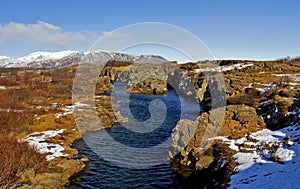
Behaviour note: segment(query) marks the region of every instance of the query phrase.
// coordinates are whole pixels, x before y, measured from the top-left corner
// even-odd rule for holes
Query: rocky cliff
[[[249,161],[255,161],[263,157],[271,161],[280,161],[276,151],[286,144],[285,138],[282,142],[273,143],[271,142],[261,142],[262,138],[257,137],[264,133],[272,132],[267,129],[275,130],[298,123],[299,125],[299,106],[300,82],[299,78],[300,68],[300,62],[260,62],[238,61],[218,61],[219,66],[212,68],[201,67],[201,64],[196,65],[191,63],[183,66],[192,80],[195,86],[198,90],[198,96],[202,103],[204,111],[196,121],[186,120],[180,120],[174,129],[172,137],[173,144],[169,155],[172,161],[174,168],[180,172],[186,169],[193,171],[201,172],[201,174],[212,173],[228,175],[225,179],[224,177],[213,186],[223,188],[228,186],[229,175],[239,171],[239,167],[244,166],[238,158],[244,155],[250,157]],[[212,93],[221,94],[223,90],[214,85],[205,78],[205,72],[217,72],[222,73],[224,79],[227,105],[225,109],[225,115],[220,127],[214,120],[214,115],[218,115],[219,109],[211,107],[211,97]],[[267,140],[267,136],[263,135],[264,140]],[[255,155],[258,151],[261,155]],[[216,95],[216,98],[223,95]],[[209,89],[209,85],[214,86]]]

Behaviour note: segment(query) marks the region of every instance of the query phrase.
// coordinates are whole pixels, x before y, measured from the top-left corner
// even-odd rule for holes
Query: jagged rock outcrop
[[[110,79],[109,77],[105,76],[101,77],[100,76],[97,80],[97,82],[95,88],[95,95],[102,95],[106,93],[111,92],[114,90],[114,86],[111,84]]]
[[[110,81],[114,82],[115,81],[118,79],[120,73],[122,73],[122,71],[126,70],[129,66],[133,64],[133,62],[122,61],[112,60],[106,63],[103,69],[100,74],[100,77],[103,76],[105,77],[106,76],[110,78]]]
[[[200,115],[196,121],[186,120],[180,120],[174,129],[172,137],[173,141],[173,145],[169,155],[176,171],[186,174],[187,170],[193,170],[200,174],[202,178],[204,174],[215,175],[216,172],[219,177],[225,177],[239,171],[239,166],[244,163],[238,159],[238,153],[242,154],[242,158],[252,154],[258,154],[259,158],[282,162],[277,153],[279,146],[292,144],[287,136],[283,141],[273,143],[264,141],[265,133],[272,132],[267,129],[277,130],[287,126],[300,124],[299,119],[299,109],[300,103],[299,99],[300,85],[299,79],[300,63],[293,61],[280,63],[275,61],[258,62],[254,61],[217,61],[219,68],[205,68],[198,64],[198,69],[192,62],[182,67],[192,80],[197,90],[202,107],[205,112]],[[224,121],[218,133],[214,132],[214,122],[211,118],[212,113],[218,110],[211,107],[212,95],[215,91],[220,91],[219,95],[225,93],[227,103]],[[211,71],[222,72],[225,88],[218,90],[218,85],[211,84],[205,77],[205,72]],[[211,133],[215,134],[216,138],[212,140],[204,135],[213,136],[206,133]],[[258,137],[261,133],[262,140]],[[253,162],[257,160],[255,155]],[[193,127],[197,128],[194,132]],[[218,99],[218,95],[214,96]]]
[[[172,139],[173,140],[172,149],[170,152],[170,157],[175,164],[195,170],[200,170],[209,168],[212,164],[220,161],[225,158],[229,162],[234,162],[230,159],[234,152],[225,145],[221,148],[219,153],[223,153],[227,152],[231,156],[216,156],[216,151],[215,146],[221,142],[209,139],[218,136],[228,136],[228,138],[237,139],[242,137],[249,133],[261,130],[266,127],[266,126],[262,118],[256,114],[256,110],[254,108],[242,105],[231,105],[226,107],[226,113],[225,111],[224,121],[219,129],[217,125],[221,123],[216,123],[212,115],[219,114],[220,109],[217,109],[201,114],[196,121],[186,120],[180,120],[173,130]],[[230,167],[234,167],[232,164]]]
[[[262,105],[257,108],[257,112],[261,115],[263,116],[264,120],[269,128],[272,130],[277,130],[287,126],[292,120],[293,114],[297,114],[297,110],[299,107],[299,101],[296,97],[294,99],[295,93],[288,91],[285,89],[281,89],[277,91],[276,91],[267,98]]]
[[[76,122],[81,132],[91,131],[98,130],[104,128],[109,128],[113,126],[117,121],[117,120],[114,114],[111,101],[112,97],[107,95],[107,93],[111,92],[115,89],[111,82],[111,78],[107,76],[98,76],[104,68],[97,65],[87,64],[82,64],[77,70],[77,74],[74,80],[73,87],[73,102],[82,104],[75,111],[75,116]]]
[[[196,99],[197,97],[197,92],[193,83],[190,77],[187,76],[185,72],[180,69],[176,62],[168,62],[160,64],[134,64],[130,66],[122,72],[119,76],[117,81],[127,82],[127,90],[130,92],[142,94],[163,94],[167,93],[167,87],[171,87],[175,89],[178,94],[184,97]]]
[[[162,80],[156,79],[147,79],[145,80],[140,82],[135,85],[131,88],[129,92],[133,94],[139,94],[156,95],[162,95],[167,93],[167,82]]]
[[[203,74],[199,75],[197,84],[198,86],[198,96],[203,109],[206,112],[211,110],[226,106],[226,93],[225,84],[223,80],[222,75],[219,73],[205,73]]]
[[[83,170],[86,166],[86,164],[90,161],[85,157],[81,158],[83,159],[63,159],[57,164],[55,169],[48,168],[49,170],[44,173],[36,174],[35,171],[30,169],[25,171],[20,175],[20,179],[15,183],[8,187],[11,189],[18,188],[18,189],[39,188],[65,188],[65,186],[69,183],[69,179]]]

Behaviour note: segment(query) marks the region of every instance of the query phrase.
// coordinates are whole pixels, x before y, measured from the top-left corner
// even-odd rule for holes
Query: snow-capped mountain
[[[168,61],[161,56],[151,55],[141,55],[139,56],[127,54],[119,52],[102,51],[89,51],[85,52],[73,51],[48,52],[37,52],[15,59],[10,58],[6,56],[0,56],[0,67],[10,68],[15,67],[40,68],[55,68],[67,66],[82,63],[104,63],[110,60],[126,61],[140,63],[146,63],[144,62],[153,63],[160,63]]]
[[[6,56],[0,56],[0,67],[4,67],[2,66],[5,65],[11,61],[12,59]]]
[[[45,61],[51,59],[55,60],[63,58],[70,55],[79,52],[77,51],[61,51],[59,52],[37,52],[29,54],[29,55],[18,58],[19,61],[24,62],[31,63],[29,62],[38,61]]]
[[[0,56],[0,60],[11,59],[9,57],[5,56]]]

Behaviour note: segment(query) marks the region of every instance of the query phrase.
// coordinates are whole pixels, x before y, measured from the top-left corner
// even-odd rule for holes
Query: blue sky
[[[300,21],[299,1],[295,0],[280,1],[276,0],[251,0],[203,1],[199,0],[183,1],[168,0],[128,1],[121,1],[79,0],[66,1],[60,0],[24,0],[1,1],[0,12],[0,55],[6,55],[12,57],[18,57],[36,51],[48,51],[73,50],[86,51],[98,38],[111,31],[127,25],[142,22],[162,22],[184,28],[195,35],[206,44],[216,59],[274,59],[286,56],[300,56]]]

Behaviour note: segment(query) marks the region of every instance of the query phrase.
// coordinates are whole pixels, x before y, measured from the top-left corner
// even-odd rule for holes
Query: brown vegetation
[[[4,188],[8,187],[11,183],[15,181],[22,172],[29,169],[33,170],[35,174],[39,172],[43,171],[48,163],[45,158],[45,155],[40,154],[34,148],[29,146],[26,142],[19,142],[17,138],[13,136],[0,135],[0,160],[1,164],[0,169],[0,186],[3,186]]]
[[[62,188],[68,181],[71,176],[83,169],[84,165],[77,155],[78,151],[70,147],[75,140],[80,139],[80,134],[76,126],[75,121],[72,115],[62,115],[63,108],[67,105],[72,104],[71,98],[72,94],[73,80],[77,66],[75,66],[58,69],[0,69],[0,106],[0,188],[13,188],[17,187],[42,188],[47,188],[50,186],[53,188]],[[62,152],[68,156],[60,157],[50,161],[46,161],[46,154],[40,154],[34,146],[30,146],[25,142],[21,142],[24,137],[33,132],[41,132],[49,130],[56,130],[59,129],[64,129],[63,134],[47,140],[48,143],[60,144],[65,150]],[[58,118],[54,115],[58,113],[63,116]]]
[[[21,173],[26,170],[32,170],[36,173],[42,171],[46,168],[48,163],[46,160],[45,155],[39,154],[34,147],[30,147],[26,142],[20,142],[18,136],[27,135],[31,130],[31,126],[33,122],[32,113],[30,110],[26,109],[26,102],[30,99],[32,94],[34,92],[26,88],[16,87],[10,86],[18,83],[13,79],[16,77],[6,77],[1,79],[0,78],[0,83],[5,85],[8,89],[0,91],[0,160],[1,164],[0,169],[0,186],[4,188],[9,187],[10,184],[19,178]]]
[[[32,122],[32,115],[26,112],[0,112],[0,118],[1,116],[0,123],[0,136],[2,135],[6,135],[11,133],[16,134],[27,133],[30,131]]]

